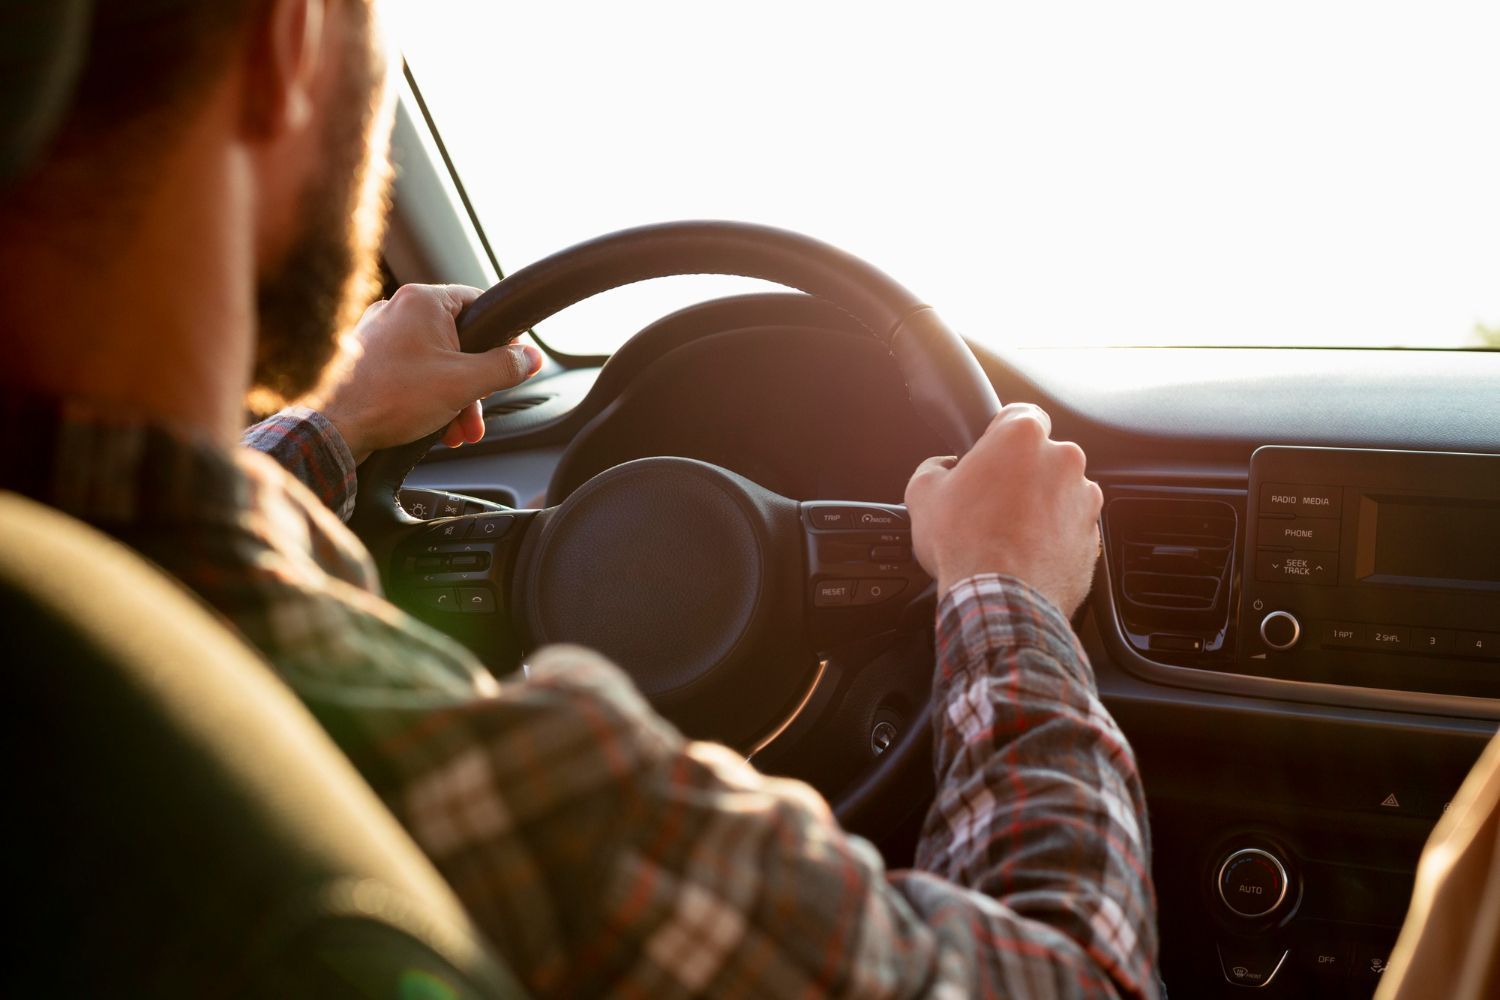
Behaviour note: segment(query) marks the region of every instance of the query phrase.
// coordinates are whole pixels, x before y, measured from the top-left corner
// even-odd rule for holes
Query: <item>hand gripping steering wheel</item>
[[[354,526],[382,563],[395,597],[420,604],[424,594],[450,595],[492,609],[494,627],[511,630],[519,650],[564,640],[597,648],[626,670],[656,707],[692,736],[716,739],[751,753],[776,748],[784,770],[800,771],[822,786],[846,823],[862,824],[925,758],[931,742],[926,687],[933,652],[926,636],[921,700],[896,724],[869,705],[855,727],[865,742],[865,768],[820,780],[817,767],[786,766],[824,755],[825,721],[839,715],[829,662],[868,662],[890,644],[912,602],[930,584],[911,556],[910,528],[902,506],[836,500],[797,503],[718,466],[683,458],[646,458],[602,471],[553,508],[418,522],[396,503],[400,484],[438,438],[433,436],[375,454],[361,467]],[[968,346],[912,293],[866,262],[812,238],[769,227],[733,222],[677,222],[622,231],[571,247],[518,271],[488,290],[458,318],[461,344],[470,353],[494,348],[572,304],[629,283],[679,274],[719,274],[764,279],[819,297],[843,309],[888,347],[907,385],[912,407],[955,455],[967,452],[996,414],[1001,403]],[[858,680],[848,666],[843,687]]]

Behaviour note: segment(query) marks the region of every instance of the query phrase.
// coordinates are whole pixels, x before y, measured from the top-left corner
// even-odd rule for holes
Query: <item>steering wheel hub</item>
[[[578,489],[548,517],[526,559],[524,617],[533,644],[571,642],[594,648],[628,669],[641,692],[682,726],[697,730],[709,706],[751,709],[764,700],[765,674],[751,661],[766,650],[766,635],[778,599],[776,537],[788,502],[725,469],[693,460],[667,457],[642,459],[607,470]],[[749,732],[754,721],[738,710],[735,729]]]

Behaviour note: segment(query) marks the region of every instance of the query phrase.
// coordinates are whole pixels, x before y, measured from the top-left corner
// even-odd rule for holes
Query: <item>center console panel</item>
[[[1251,461],[1243,551],[1238,668],[1243,673],[1297,680],[1481,697],[1500,697],[1500,456],[1282,447],[1257,449]]]

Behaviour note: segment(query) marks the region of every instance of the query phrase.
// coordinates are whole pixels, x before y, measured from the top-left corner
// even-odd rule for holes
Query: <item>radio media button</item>
[[[1454,632],[1445,629],[1413,628],[1411,632],[1411,647],[1413,652],[1424,653],[1435,655],[1448,655],[1452,653],[1454,644]]]
[[[1296,514],[1298,501],[1297,486],[1280,484],[1265,484],[1261,487],[1259,508],[1262,513],[1275,513]]]
[[[1492,659],[1500,659],[1500,633],[1491,633],[1464,631],[1456,632],[1454,652],[1459,655]]]
[[[1396,626],[1365,625],[1360,627],[1359,636],[1359,645],[1363,648],[1373,650],[1405,651],[1411,648],[1411,636],[1409,628]]]
[[[1333,585],[1337,579],[1337,554],[1319,552],[1260,550],[1257,555],[1257,580],[1264,582],[1291,582],[1324,585]]]
[[[1339,487],[1301,486],[1296,489],[1298,499],[1295,513],[1301,516],[1335,518],[1341,517],[1342,491]]]
[[[1300,484],[1263,484],[1260,493],[1260,513],[1265,514],[1293,514],[1302,516],[1336,518],[1341,518],[1342,492],[1341,487],[1315,486]]]
[[[1295,517],[1290,519],[1264,517],[1259,519],[1259,542],[1263,545],[1277,545],[1290,546],[1305,550],[1326,551],[1338,551],[1340,540],[1340,523],[1339,519]]]
[[[1323,622],[1318,629],[1322,646],[1355,647],[1359,645],[1359,630],[1363,627],[1356,624],[1338,622]]]

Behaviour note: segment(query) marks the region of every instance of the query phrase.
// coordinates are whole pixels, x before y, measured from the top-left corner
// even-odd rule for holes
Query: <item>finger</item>
[[[482,407],[480,401],[475,401],[463,409],[453,423],[460,428],[464,443],[473,444],[483,439],[485,430]]]
[[[453,284],[436,286],[439,299],[451,315],[456,319],[462,311],[482,294],[482,290],[471,286]]]
[[[1029,403],[1012,403],[1003,407],[974,446],[963,458],[963,467],[987,467],[1008,454],[1013,459],[1036,451],[1047,440],[1051,430],[1050,417],[1041,408]]]
[[[451,448],[459,448],[464,442],[464,434],[458,419],[454,419],[442,432],[442,443]]]
[[[1003,407],[993,423],[997,425],[1017,420],[1035,420],[1041,424],[1045,431],[1045,436],[1050,437],[1053,427],[1050,415],[1040,407],[1031,403],[1020,402],[1009,404]]]
[[[463,387],[464,396],[471,399],[486,397],[494,392],[513,387],[527,380],[541,368],[542,355],[539,349],[531,345],[511,344],[473,355],[460,355],[457,360],[467,371],[467,379]]]
[[[909,506],[915,498],[919,505],[922,497],[948,474],[958,460],[953,456],[939,456],[929,458],[920,463],[910,479],[905,490],[904,498]]]

